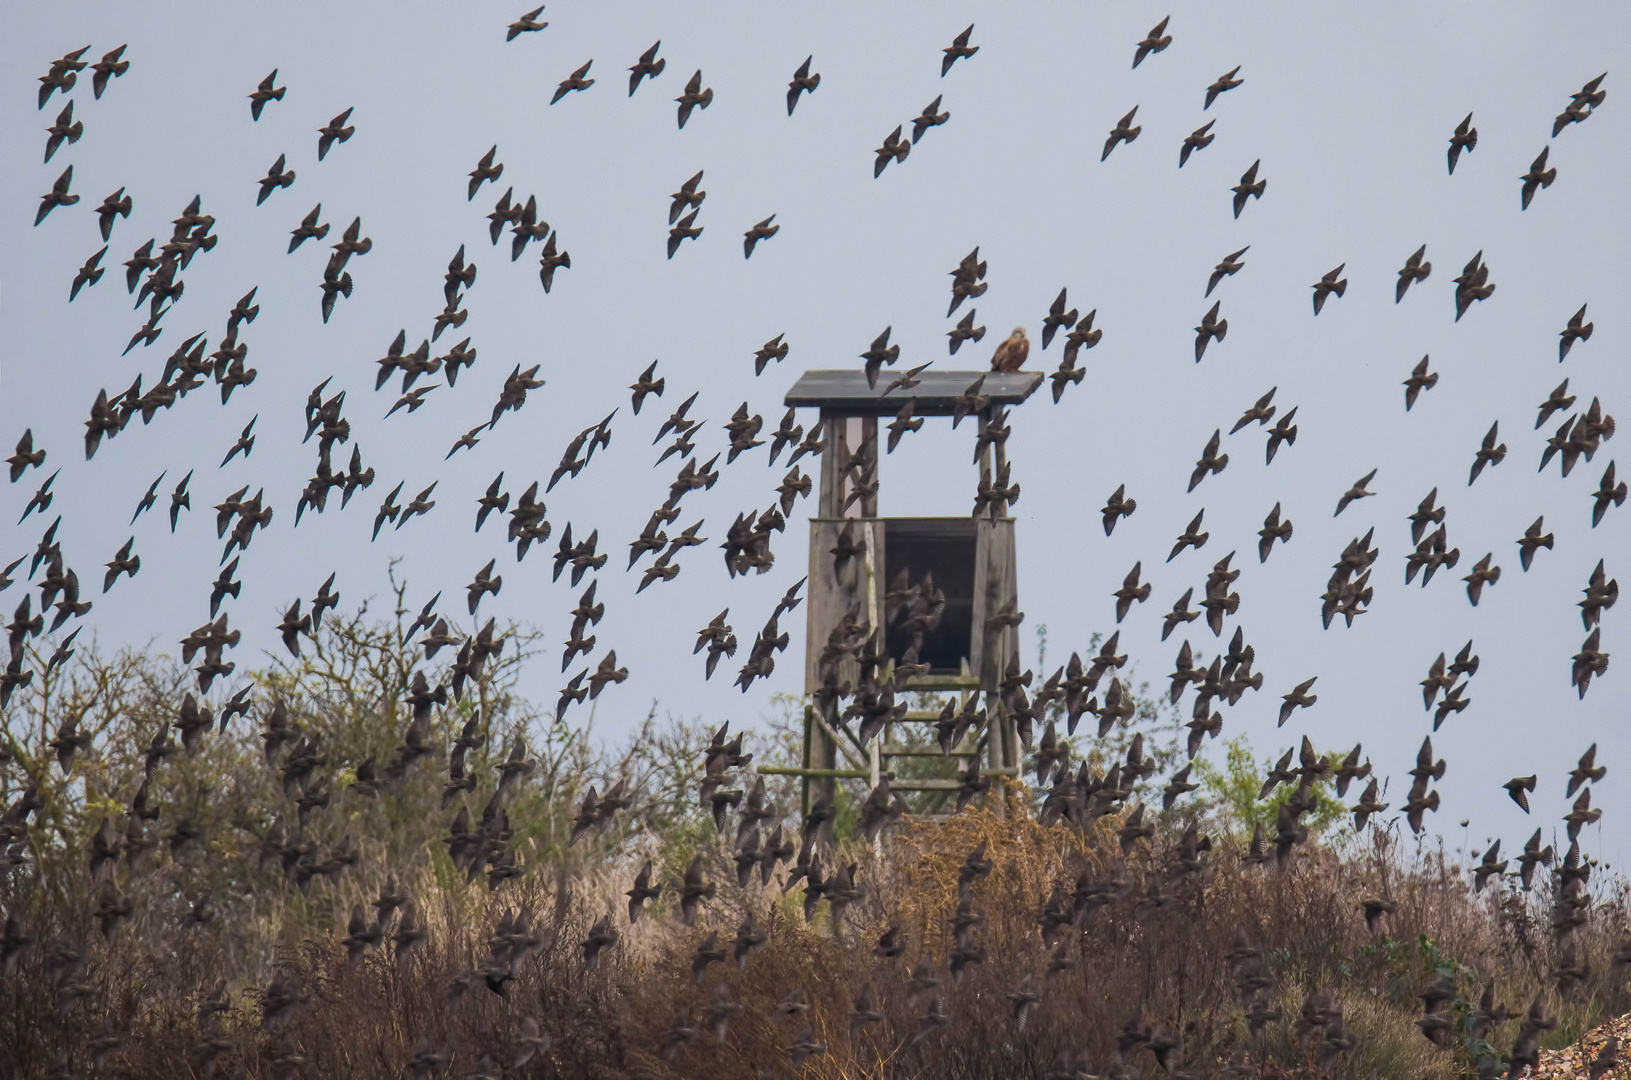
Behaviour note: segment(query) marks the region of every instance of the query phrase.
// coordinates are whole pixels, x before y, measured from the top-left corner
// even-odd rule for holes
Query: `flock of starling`
[[[1073,769],[1071,737],[1083,716],[1092,716],[1101,738],[1134,715],[1133,688],[1117,674],[1126,658],[1113,634],[1089,661],[1078,655],[1039,682],[1014,654],[982,709],[976,696],[947,704],[934,729],[942,751],[999,715],[1016,722],[1028,754],[1033,750],[1043,823],[1084,826],[1117,814],[1117,834],[1124,854],[1155,836],[1138,786],[1156,771],[1141,738],[1102,775],[1086,759]],[[257,532],[270,528],[274,509],[250,484],[214,503],[218,539],[225,541],[217,578],[209,584],[209,618],[180,641],[198,689],[176,704],[175,730],[191,755],[214,725],[259,715],[268,763],[281,771],[296,808],[293,824],[269,831],[259,853],[300,888],[358,865],[349,838],[325,853],[301,840],[307,816],[329,808],[328,759],[315,737],[289,725],[285,704],[248,683],[211,706],[216,679],[231,680],[240,633],[220,609],[241,587],[235,573]],[[799,469],[825,451],[821,426],[799,424],[790,408],[774,430],[744,402],[723,425],[729,445],[699,463],[695,442],[706,421],[689,416],[698,394],[688,396],[662,421],[651,444],[681,463],[667,496],[629,546],[628,571],[649,557],[638,590],[674,580],[683,550],[706,543],[700,519],[680,530],[681,502],[689,492],[713,488],[723,464],[766,445],[774,467],[785,450],[788,469],[768,506],[744,508],[726,530],[722,544],[728,574],[766,573],[774,566],[773,542],[800,498],[809,496],[812,478]],[[502,472],[473,500],[478,534],[496,512],[521,562],[535,542],[553,550],[553,579],[569,570],[574,588],[594,574],[572,611],[563,675],[583,656],[556,702],[556,717],[629,676],[612,648],[601,650],[594,631],[605,605],[595,598],[609,554],[595,528],[575,541],[571,522],[555,531],[541,496],[589,467],[597,449],[608,447],[619,410],[586,426],[571,439],[551,477],[523,484]],[[808,919],[823,901],[840,935],[844,911],[865,893],[858,862],[832,862],[830,801],[817,802],[795,843],[759,782],[747,792],[731,787],[732,772],[748,765],[741,734],[728,742],[723,727],[708,749],[700,798],[733,852],[743,888],[756,876],[767,886],[782,865],[781,892],[801,888]],[[211,352],[205,331],[183,339],[146,388],[140,374],[126,390],[98,391],[84,426],[87,461],[138,417],[145,426],[213,379],[223,404],[256,381],[242,334],[260,315],[251,288],[227,313],[225,330]],[[411,721],[387,760],[354,762],[357,796],[376,796],[438,754],[429,726],[435,707],[461,697],[505,644],[494,618],[467,637],[439,612],[440,592],[425,603],[407,632],[420,638],[426,659],[456,648],[450,685],[431,686],[422,671],[402,688]],[[73,568],[65,565],[59,515],[30,552],[0,566],[0,591],[24,584],[7,628],[10,660],[0,676],[0,707],[37,673],[28,667],[30,640],[75,628],[53,644],[44,670],[66,664],[92,602]],[[898,659],[882,654],[878,629],[854,612],[821,646],[819,704],[865,744],[904,716],[907,679],[924,671],[914,646]],[[1284,863],[1306,838],[1317,784],[1332,781],[1340,798],[1354,780],[1369,780],[1352,811],[1356,830],[1389,807],[1360,746],[1343,755],[1319,756],[1306,736],[1295,753],[1287,749],[1264,782],[1262,798],[1282,783],[1295,789],[1280,805],[1273,836],[1259,828],[1243,857],[1244,864]],[[416,411],[444,379],[450,394],[478,355],[468,336],[438,356],[433,342],[464,325],[466,296],[478,280],[476,263],[459,247],[444,275],[444,307],[412,350],[406,328],[396,333],[377,362],[376,392],[400,376],[399,395],[383,415]],[[166,329],[159,324],[181,302],[193,259],[208,254],[217,243],[214,217],[193,197],[163,244],[149,238],[123,266],[145,320],[124,350],[152,347]],[[296,499],[292,521],[327,510],[331,494],[342,511],[377,471],[353,442],[347,465],[337,464],[351,440],[345,391],[328,392],[327,378],[305,400],[306,444],[316,441],[315,472]],[[1227,649],[1201,667],[1187,639],[1175,663],[1168,701],[1193,690],[1188,757],[1223,729],[1219,707],[1261,690],[1264,678],[1238,625]],[[535,766],[519,738],[501,767],[500,784],[477,823],[463,803],[449,826],[449,855],[472,880],[485,874],[494,888],[519,873],[503,798]],[[110,936],[131,913],[113,869],[154,843],[145,785],[131,797],[125,830],[105,820],[92,849],[92,871],[102,883],[96,915]],[[86,133],[72,93],[79,73],[90,68],[95,99],[130,68],[123,45],[92,65],[81,48],[52,62],[38,92],[41,110],[58,93],[64,101],[43,151],[47,163]],[[1605,772],[1592,747],[1567,783],[1576,799],[1552,928],[1564,943],[1584,918],[1590,862],[1580,856],[1580,828],[1602,812],[1591,807],[1591,785]],[[428,935],[411,900],[392,879],[372,908],[354,908],[343,945],[353,962],[386,945],[406,957]],[[509,230],[512,264],[538,242],[541,288],[548,293],[558,272],[572,267],[558,233],[539,217],[538,199],[507,187],[487,217],[493,245]],[[1540,467],[1557,457],[1564,477],[1616,432],[1598,399],[1576,411],[1567,378],[1540,405],[1536,428],[1568,415],[1547,441]],[[1229,466],[1224,440],[1253,426],[1267,433],[1265,459],[1297,443],[1296,406],[1281,412],[1271,387],[1230,428],[1212,432],[1189,478],[1190,491]],[[1321,620],[1349,624],[1368,611],[1378,553],[1372,528],[1341,552],[1321,597]],[[1581,698],[1608,667],[1601,616],[1616,604],[1619,586],[1600,562],[1586,586],[1580,608],[1587,638],[1571,659],[1571,681]],[[1103,333],[1061,291],[1042,320],[1041,351],[1064,335],[1061,367],[1050,376],[1054,403],[1086,374],[1076,363]],[[1241,603],[1228,553],[1211,568],[1197,611],[1192,587],[1164,617],[1162,639],[1201,619],[1219,639]],[[1409,520],[1413,549],[1405,555],[1405,582],[1458,566],[1444,510],[1430,491]],[[677,882],[660,882],[648,863],[629,890],[628,922],[639,919],[646,902],[671,891],[688,926],[715,895],[699,855]],[[1464,693],[1480,662],[1469,642],[1450,663],[1441,653],[1421,683],[1434,730],[1471,703]],[[969,853],[948,961],[951,981],[983,959],[974,884],[991,872],[983,849]],[[720,992],[678,1008],[660,1052],[671,1059],[710,1029],[722,1041],[741,1007]],[[771,674],[790,637],[778,620],[800,604],[803,581],[791,586],[747,648],[736,680],[743,690]],[[353,295],[352,263],[374,247],[355,217],[332,246],[318,287],[325,324],[339,299]],[[889,584],[889,621],[904,620],[919,642],[946,603],[931,581],[904,570]],[[539,942],[523,915],[501,931],[486,965],[465,975],[498,991]],[[332,574],[309,602],[296,598],[275,626],[289,654],[299,653],[340,599]],[[874,176],[899,168],[929,130],[950,120],[940,95],[875,148]],[[485,433],[545,385],[538,368],[515,365],[487,419],[469,430],[446,453],[473,452]],[[1440,809],[1434,785],[1446,768],[1427,737],[1410,773],[1415,780],[1398,808],[1418,835],[1426,813]],[[927,363],[892,374],[902,351],[887,327],[862,354],[868,385],[910,391]],[[372,536],[428,515],[447,494],[434,481],[408,498],[400,481],[377,508]],[[697,237],[705,192],[699,170],[670,196],[668,258]],[[730,941],[709,935],[694,956],[697,980],[727,957],[744,966],[767,938],[751,913]],[[1521,1019],[1506,1064],[1533,1064],[1537,1036],[1548,1027],[1539,998],[1524,1018],[1495,1006],[1488,993],[1480,1015],[1486,1033],[1509,1019]],[[1527,888],[1537,865],[1552,866],[1538,829],[1510,872],[1497,840],[1474,870],[1475,888],[1509,875]],[[1311,993],[1296,1029],[1320,1042],[1322,1060],[1346,1052],[1340,1009]],[[1074,897],[1049,901],[1057,930],[1079,923],[1117,896],[1116,881],[1083,880]],[[856,837],[872,840],[907,811],[885,775],[863,802]],[[838,462],[853,504],[877,493],[878,444],[868,441]],[[913,1044],[945,1026],[947,990],[927,967],[910,975],[923,1014]],[[485,743],[478,717],[465,726],[449,753],[446,807],[475,786],[464,755]],[[706,678],[739,648],[727,607],[696,633]],[[620,784],[598,796],[591,787],[572,829],[573,841],[605,827],[629,804]],[[38,777],[0,817],[0,850],[20,861],[26,824],[37,807]],[[1164,1067],[1174,1047],[1170,1034],[1131,1021],[1109,1076],[1148,1049]],[[1455,280],[1454,319],[1495,293],[1490,266],[1476,253]],[[791,987],[777,1014],[796,1022],[787,1061],[796,1069],[826,1047],[800,1019],[808,1007]],[[981,475],[974,514],[1004,515],[1020,493],[1007,467]],[[977,247],[952,272],[950,316],[987,288]],[[280,152],[258,185],[257,205],[276,213],[298,179]],[[1606,97],[1600,76],[1586,83],[1555,120],[1552,136],[1593,116]],[[79,203],[70,164],[41,199],[35,225]],[[11,483],[47,460],[44,441],[24,431],[7,461]],[[141,571],[134,535],[116,547],[105,571],[103,593]],[[1114,595],[1117,624],[1152,596],[1137,562]],[[715,97],[699,69],[675,99],[681,129]],[[1627,495],[1611,461],[1591,497],[1591,527]],[[318,128],[317,163],[355,136],[349,107]],[[1474,561],[1463,583],[1474,607],[1503,573],[1492,552]],[[1212,843],[1191,825],[1177,849],[1175,875],[1198,873]],[[1019,371],[1031,352],[1023,327],[1000,343],[992,356],[992,371]],[[1227,337],[1219,299],[1195,326],[1194,361]],[[321,201],[297,221],[286,253],[328,239]],[[1259,533],[1260,562],[1294,539],[1278,502]],[[1469,486],[1508,454],[1494,424],[1472,456]],[[667,67],[658,41],[631,65],[628,94],[659,78]],[[1423,1034],[1446,1046],[1451,1023],[1442,1010],[1448,995],[1424,993]],[[1545,149],[1519,178],[1521,208],[1553,184]],[[667,381],[648,365],[631,384],[631,416],[664,394]],[[120,187],[95,209],[105,243],[120,218],[129,219],[133,197]],[[56,732],[51,745],[65,774],[90,740],[69,722]],[[469,172],[467,203],[505,172],[495,144]],[[248,94],[251,123],[285,99],[275,69]],[[1341,264],[1311,284],[1316,316],[1348,291]],[[840,576],[866,550],[846,527],[821,568]],[[1423,245],[1397,271],[1396,303],[1434,269]],[[1255,161],[1230,191],[1236,219],[1268,185]],[[1539,517],[1516,542],[1525,572],[1554,538]],[[472,575],[466,614],[504,585],[492,559]],[[1008,997],[1019,1028],[1042,1000],[1042,983],[1029,976]],[[68,287],[70,302],[100,283],[108,245],[91,255]],[[991,788],[976,755],[962,774],[956,795],[959,810]],[[586,964],[617,943],[619,919],[607,916],[581,945]],[[799,63],[786,90],[790,118],[803,97],[818,92],[822,75]],[[1100,161],[1140,137],[1136,105],[1109,132]],[[1281,725],[1318,701],[1309,677],[1281,696]],[[1584,306],[1560,332],[1559,362],[1593,334]],[[885,454],[922,425],[910,396],[889,426]],[[977,54],[972,25],[944,49],[941,76]],[[1133,68],[1172,45],[1166,18],[1135,46]],[[1404,382],[1407,411],[1438,379],[1425,356]],[[1470,115],[1449,138],[1448,171],[1479,144]],[[1204,509],[1175,540],[1168,562],[1207,543]],[[593,88],[591,59],[561,80],[550,105]],[[544,1045],[535,1020],[524,1020],[515,1034],[515,1069]],[[146,748],[148,781],[178,751],[168,727]],[[1123,484],[1103,508],[1106,535],[1138,508]],[[192,511],[192,468],[169,493],[169,526]],[[949,354],[984,336],[972,309],[949,332]],[[1246,267],[1248,246],[1217,262],[1204,295]],[[953,423],[989,407],[982,376],[964,391]],[[1213,144],[1212,122],[1189,134],[1179,149],[1178,167]],[[57,472],[46,475],[20,516],[49,514]],[[265,992],[267,1017],[294,1006],[300,987],[275,984]],[[1376,469],[1359,478],[1334,503],[1336,516],[1372,492]],[[744,257],[781,229],[773,213],[744,232]],[[1196,788],[1186,763],[1164,785],[1163,809]],[[13,911],[0,946],[8,959],[32,941]],[[867,989],[849,1017],[851,1034],[881,1021]],[[1205,88],[1205,109],[1243,82],[1239,65]],[[507,41],[549,26],[541,6],[508,26]],[[791,348],[783,334],[754,353],[755,376]],[[1010,431],[1000,409],[979,435],[976,456]],[[1258,1027],[1280,1018],[1270,1011],[1260,982],[1246,999]],[[1514,777],[1505,787],[1525,813],[1539,777]],[[250,420],[219,466],[256,449],[255,420]],[[1017,625],[1025,617],[1011,605],[987,619],[986,633]],[[166,473],[145,490],[130,524],[159,503]],[[1251,975],[1261,959],[1244,941],[1237,944],[1236,974]],[[906,953],[892,926],[873,947],[889,960]],[[1374,925],[1392,910],[1392,899],[1378,895],[1362,915]],[[1085,1077],[1085,1069],[1066,1053],[1050,1077]],[[436,1050],[416,1049],[416,1072],[438,1067]],[[858,678],[839,681],[840,660],[855,660]],[[1557,973],[1560,986],[1576,975],[1567,963]],[[187,843],[180,821],[170,843]]]

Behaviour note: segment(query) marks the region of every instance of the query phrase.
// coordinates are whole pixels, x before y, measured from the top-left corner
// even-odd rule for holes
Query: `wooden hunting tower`
[[[965,700],[984,691],[994,703],[1006,662],[1017,649],[1017,627],[988,628],[987,618],[1018,603],[1014,521],[1002,496],[972,516],[878,518],[876,464],[864,480],[853,464],[881,459],[880,420],[895,417],[910,400],[917,418],[953,417],[966,393],[984,374],[977,409],[967,414],[982,437],[1006,407],[1024,402],[1043,381],[1040,373],[927,371],[916,387],[886,393],[888,373],[870,388],[861,369],[807,371],[785,396],[786,406],[819,409],[825,439],[819,472],[817,512],[810,520],[805,686],[807,696],[802,767],[782,771],[803,777],[803,812],[844,777],[876,783],[893,758],[939,753],[890,746],[891,724],[865,746],[839,718],[843,705],[823,690],[822,657],[837,627],[858,615],[864,634],[879,628],[880,650],[893,670],[915,638],[926,673],[905,682],[904,691],[958,692]],[[994,794],[1019,770],[1020,750],[1011,719],[985,725],[954,748],[954,759],[965,769],[969,758],[984,755]],[[890,585],[903,573],[915,585],[929,576],[944,601],[933,626],[910,631],[885,602]],[[956,790],[961,780],[954,776],[892,779],[891,788],[900,791]],[[997,478],[1005,472],[1004,442],[986,437],[978,442],[983,473]],[[858,662],[849,657],[837,663],[836,681],[855,683]],[[833,550],[846,543],[862,550],[839,566]],[[939,712],[906,711],[905,722],[932,722]]]

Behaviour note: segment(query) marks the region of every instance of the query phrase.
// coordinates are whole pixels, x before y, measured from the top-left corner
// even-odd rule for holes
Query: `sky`
[[[1056,366],[1063,342],[1040,352],[1040,321],[1061,287],[1105,334],[1059,405],[1042,392],[1012,414],[1020,598],[1029,665],[1035,627],[1047,626],[1049,669],[1115,626],[1111,593],[1139,559],[1154,592],[1120,627],[1141,678],[1164,676],[1184,636],[1208,655],[1243,625],[1265,687],[1225,713],[1225,738],[1246,734],[1261,758],[1309,737],[1324,751],[1362,745],[1398,803],[1430,721],[1418,685],[1435,657],[1472,639],[1483,665],[1433,743],[1449,764],[1428,837],[1519,847],[1538,824],[1562,834],[1565,773],[1591,742],[1609,771],[1585,847],[1611,863],[1629,857],[1631,742],[1624,610],[1605,614],[1602,646],[1619,660],[1577,700],[1569,663],[1585,636],[1575,602],[1599,558],[1611,576],[1631,568],[1631,506],[1590,527],[1591,493],[1619,441],[1567,477],[1534,471],[1549,430],[1533,431],[1536,407],[1565,376],[1579,402],[1631,409],[1623,308],[1631,139],[1617,81],[1631,43],[1631,9],[1594,3],[1563,21],[1537,5],[1384,3],[1284,12],[1200,5],[557,4],[546,7],[547,29],[503,41],[519,10],[493,5],[242,6],[7,5],[0,17],[0,306],[0,443],[31,429],[60,475],[50,516],[13,525],[43,474],[0,489],[0,566],[28,551],[59,511],[64,558],[88,581],[132,534],[143,570],[96,601],[87,621],[103,647],[174,644],[204,619],[220,549],[209,506],[241,486],[264,487],[277,517],[241,561],[242,595],[228,605],[245,667],[278,644],[280,612],[334,571],[344,606],[387,599],[388,564],[465,628],[463,585],[492,557],[505,583],[479,614],[522,621],[564,641],[578,590],[549,580],[552,540],[518,566],[496,522],[473,534],[475,500],[501,469],[511,495],[550,474],[571,436],[615,409],[612,444],[545,498],[553,526],[601,536],[599,640],[631,674],[600,699],[595,727],[610,738],[632,731],[650,709],[753,726],[799,684],[802,618],[775,677],[741,694],[725,668],[705,682],[694,633],[726,605],[744,645],[808,563],[802,502],[765,576],[729,579],[716,545],[738,512],[767,507],[785,470],[754,449],[683,501],[680,528],[702,516],[710,544],[681,553],[679,577],[638,594],[624,555],[677,471],[650,443],[667,411],[696,390],[702,460],[727,444],[721,425],[742,401],[775,427],[786,390],[804,369],[848,367],[886,325],[908,365],[977,372],[1014,325],[1030,330],[1032,370]],[[82,459],[80,434],[97,390],[155,383],[172,348],[196,331],[218,345],[230,307],[253,286],[261,314],[239,333],[259,378],[224,406],[208,387]],[[372,389],[375,364],[400,329],[416,345],[442,306],[442,272],[460,244],[478,268],[464,327],[443,333],[432,355],[469,335],[479,361],[414,412],[384,418],[399,391]],[[973,505],[972,431],[931,420],[882,464],[881,514],[964,516]],[[123,288],[123,261],[199,194],[221,240],[182,274],[187,287],[154,346],[119,354],[142,320]],[[300,442],[307,391],[331,375],[375,487],[294,527],[294,506],[317,453]],[[89,43],[90,60],[123,43],[131,69],[95,101],[87,69],[70,95],[85,135],[39,162],[61,96],[36,109],[36,79],[56,56]],[[516,263],[488,242],[485,215],[508,187],[537,204],[573,261],[543,293],[534,246]],[[356,290],[322,323],[318,291],[332,236],[286,255],[288,233],[317,202],[336,235],[357,215],[374,249],[349,263]],[[1298,407],[1299,439],[1265,466],[1260,427],[1224,437],[1229,467],[1185,493],[1204,443],[1273,386],[1280,410]],[[1199,622],[1160,642],[1161,614],[1231,549],[1242,603],[1219,642]],[[1462,565],[1424,589],[1403,583],[1409,512],[1436,485]],[[1322,631],[1318,596],[1345,543],[1376,527],[1371,612]],[[991,288],[972,305],[988,337],[947,356],[949,271],[978,244]],[[75,269],[101,246],[94,207],[122,185],[135,209],[114,225],[105,278],[68,304]],[[519,364],[547,381],[470,450],[442,460],[457,436],[487,419],[506,375]],[[873,149],[938,95],[951,118],[874,180]],[[701,168],[703,234],[666,259],[668,194]],[[377,501],[400,480],[408,496],[437,480],[432,513],[369,541]],[[1550,138],[1551,120],[1585,81],[1609,70],[1603,113]],[[1452,277],[1480,250],[1499,289],[1455,322]],[[1518,178],[1548,145],[1558,180],[1520,212]],[[39,198],[68,164],[81,200],[31,227]],[[1259,566],[1255,533],[1276,501],[1296,533]],[[1542,513],[1557,543],[1522,574],[1514,541]],[[696,69],[716,96],[679,131],[673,100]],[[1474,609],[1458,578],[1487,551],[1504,572]],[[1464,477],[1493,421],[1510,454],[1469,489]],[[633,416],[626,386],[655,359],[668,391]],[[1192,328],[1215,299],[1230,331],[1195,363]],[[1395,272],[1423,242],[1435,270],[1395,305]],[[1401,382],[1424,353],[1441,379],[1407,414]],[[191,468],[194,512],[170,535],[164,494]],[[629,96],[625,70],[656,40],[668,69]],[[1597,332],[1558,363],[1558,332],[1583,302]],[[318,162],[316,129],[348,107],[357,133]],[[1276,729],[1280,695],[1313,675],[1319,702]],[[1131,70],[1134,43],[1169,12],[1172,46]],[[1234,219],[1229,188],[1257,160],[1267,191]],[[1448,176],[1447,138],[1470,110],[1480,142]],[[1106,539],[1098,510],[1121,483],[1139,508]],[[1182,527],[1204,506],[1209,545],[1163,562]],[[979,53],[940,76],[941,49],[971,21]],[[786,115],[786,82],[810,55],[822,84]],[[466,201],[467,174],[494,143],[504,176]],[[273,67],[288,93],[252,122],[247,96]],[[1350,286],[1314,316],[1310,285],[1340,262]],[[1135,104],[1141,136],[1099,161],[1106,133]],[[297,178],[256,207],[257,181],[281,153]],[[1202,298],[1214,262],[1249,243],[1245,268]],[[1506,799],[1503,780],[1538,772],[1531,818]],[[773,212],[782,230],[744,261],[741,233]],[[555,85],[591,58],[594,86],[550,106]],[[756,379],[752,351],[780,332],[792,349]],[[1178,168],[1182,137],[1213,118],[1216,140]],[[243,425],[258,415],[254,454],[216,467]],[[1244,83],[1203,111],[1205,86],[1238,63]],[[1339,495],[1373,468],[1375,495],[1331,517]],[[138,498],[163,471],[158,508],[129,525]],[[532,691],[549,702],[563,681],[545,660]]]

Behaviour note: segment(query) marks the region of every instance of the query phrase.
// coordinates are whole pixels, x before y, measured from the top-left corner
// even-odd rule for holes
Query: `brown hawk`
[[[1027,358],[1030,345],[1024,327],[1017,327],[1008,338],[999,344],[991,360],[991,367],[994,372],[1009,373],[1019,371]]]

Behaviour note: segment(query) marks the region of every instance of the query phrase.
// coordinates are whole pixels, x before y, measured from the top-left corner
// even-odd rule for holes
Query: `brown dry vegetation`
[[[807,923],[799,889],[736,885],[729,828],[719,836],[695,800],[707,737],[705,726],[650,720],[634,739],[610,749],[514,693],[534,642],[519,631],[463,701],[435,710],[431,744],[442,748],[376,799],[347,790],[363,760],[386,761],[408,726],[403,694],[413,671],[447,672],[402,643],[401,627],[363,613],[327,624],[297,661],[255,674],[257,708],[188,755],[178,746],[151,767],[149,851],[91,874],[91,844],[104,820],[123,839],[151,747],[187,692],[187,672],[155,654],[99,655],[93,646],[17,695],[3,715],[8,759],[0,769],[0,805],[11,806],[0,901],[14,931],[0,988],[0,1076],[635,1077],[1003,1078],[1162,1074],[1148,1047],[1117,1048],[1128,1021],[1173,1035],[1170,1070],[1195,1076],[1454,1078],[1511,1046],[1518,1022],[1498,1024],[1489,1045],[1472,1042],[1469,1015],[1486,983],[1518,1015],[1538,996],[1556,1024],[1541,1045],[1564,1046],[1629,1005],[1615,954],[1631,932],[1623,889],[1598,880],[1589,921],[1559,946],[1549,926],[1553,887],[1543,871],[1531,895],[1498,884],[1476,897],[1453,856],[1408,842],[1385,820],[1358,837],[1333,825],[1298,847],[1285,867],[1242,865],[1244,819],[1254,815],[1218,770],[1200,799],[1158,816],[1156,836],[1123,859],[1114,814],[1086,827],[1039,825],[1028,790],[940,822],[905,820],[875,847],[843,838],[826,864],[856,863],[863,896],[836,926],[824,902]],[[538,765],[503,796],[509,826],[498,841],[525,872],[496,884],[455,867],[444,840],[461,804],[477,819],[517,734]],[[391,875],[413,896],[429,938],[397,957],[389,941],[350,965],[341,942],[353,904],[369,905]],[[983,957],[954,982],[947,968],[960,865],[983,842],[995,869],[970,885]],[[1051,977],[1041,918],[1056,889],[1066,911],[1081,879],[1120,882],[1108,904],[1081,915],[1057,937],[1073,966]],[[311,780],[284,784],[287,748],[268,757],[258,731],[274,698],[323,753]],[[633,800],[610,827],[569,848],[570,823],[583,789],[621,779]],[[749,911],[769,934],[741,971],[729,960],[692,979],[691,955],[711,931],[729,943]],[[1232,949],[1240,938],[1262,953],[1262,1002],[1285,1015],[1250,1037]],[[1420,988],[1439,974],[1456,984],[1450,1048],[1435,1047],[1417,1030]],[[696,854],[719,889],[691,928],[681,923],[671,889]],[[482,977],[501,918],[526,913],[525,945],[493,993]],[[488,741],[468,754],[476,788],[444,797],[448,745],[472,716]],[[1309,995],[1324,992],[1340,1011],[1346,1044],[1331,1052],[1328,1026],[1299,1041],[1294,1024]],[[621,895],[647,856],[670,889],[631,927]],[[929,969],[942,981],[945,1021],[914,1042],[929,1002],[908,1000],[908,971]],[[1214,843],[1198,873],[1177,874],[1171,860],[1183,828],[1193,821]],[[48,744],[69,716],[93,737],[65,775]],[[605,914],[621,938],[588,970],[581,942]],[[720,992],[741,1005],[721,1043],[700,1017]],[[865,987],[883,1018],[850,1037],[848,1015]],[[806,1022],[825,1049],[795,1069],[787,1051]],[[1380,895],[1399,903],[1376,934],[1367,930],[1360,903]],[[1009,997],[1029,977],[1042,998],[1021,1029]],[[699,1034],[665,1057],[664,1038],[683,1006]],[[771,1010],[796,988],[811,1007],[802,1019],[776,1021]],[[904,934],[905,956],[879,959],[872,946],[891,924]],[[269,1017],[266,997],[275,980],[299,988],[294,1005]],[[198,1007],[224,978],[231,1006],[201,1025]],[[103,932],[96,915],[110,887],[131,906]],[[784,764],[793,743],[775,732],[749,749]],[[545,1041],[523,1066],[514,1064],[530,1018]],[[1560,993],[1555,972],[1568,955],[1590,970]],[[793,831],[794,789],[779,780],[770,789]],[[296,798],[328,791],[300,829]],[[32,783],[41,805],[25,818],[15,809]],[[1154,708],[1137,720],[1157,735]]]

